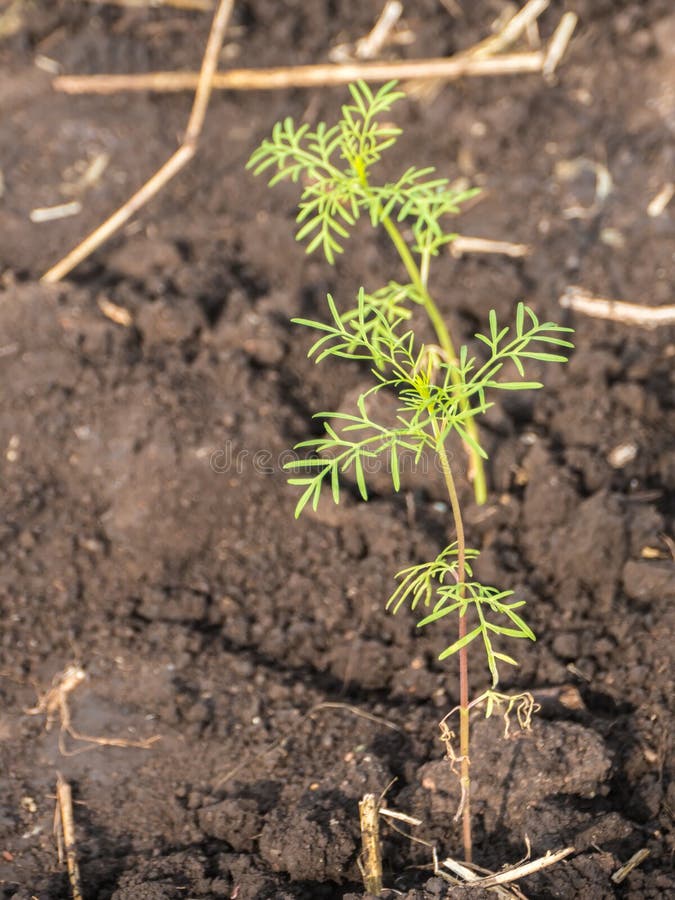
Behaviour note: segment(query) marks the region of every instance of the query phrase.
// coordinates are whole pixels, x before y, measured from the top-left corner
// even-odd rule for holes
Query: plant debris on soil
[[[190,95],[67,96],[51,90],[53,71],[79,73],[198,69],[211,15],[177,9],[36,0],[0,8],[0,468],[1,639],[0,674],[0,896],[17,900],[67,898],[71,889],[52,834],[57,771],[71,786],[83,896],[88,900],[360,898],[358,800],[388,787],[386,805],[423,820],[411,839],[383,824],[384,886],[409,900],[470,896],[433,873],[431,851],[459,858],[458,784],[445,759],[437,723],[457,702],[456,668],[436,661],[445,636],[416,629],[413,616],[383,612],[398,567],[434,557],[447,540],[448,514],[439,480],[406,478],[400,495],[383,490],[363,505],[355,492],[295,522],[295,494],[282,469],[285,450],[312,432],[311,410],[338,409],[358,392],[365,374],[356,366],[324,364],[320,374],[305,356],[312,338],[293,331],[291,316],[323,316],[326,291],[349,303],[360,283],[375,288],[392,276],[394,252],[365,226],[333,270],[293,242],[294,189],[273,192],[244,172],[245,160],[278,118],[331,119],[347,94],[343,88],[213,95],[197,157],[135,220],[57,286],[39,285],[40,275],[125,200],[168,157],[188,117]],[[539,640],[527,648],[508,688],[532,691],[544,707],[528,732],[504,738],[500,719],[473,723],[475,860],[492,871],[522,858],[529,840],[533,857],[570,845],[577,853],[521,883],[528,898],[659,898],[674,895],[671,767],[675,452],[675,333],[670,326],[649,331],[577,315],[557,302],[571,284],[605,297],[656,305],[673,302],[675,208],[649,215],[649,202],[671,181],[675,159],[674,14],[669,0],[553,2],[540,24],[546,38],[566,8],[579,13],[579,26],[553,84],[536,75],[464,80],[397,105],[404,132],[392,165],[420,164],[483,190],[456,222],[460,234],[528,244],[528,256],[447,255],[436,264],[436,292],[455,332],[470,341],[493,307],[505,321],[522,298],[543,317],[574,326],[576,350],[568,367],[546,373],[546,391],[520,394],[491,410],[484,429],[490,497],[479,509],[463,484],[470,545],[482,548],[477,577],[520,592]],[[383,4],[247,1],[236,4],[221,63],[267,65],[325,61],[331,49],[368,33]],[[393,58],[444,56],[480,41],[504,4],[421,1],[403,10],[412,42],[385,50]],[[66,697],[73,735],[62,734],[62,708],[40,700],[71,664],[87,674]],[[37,222],[30,212],[78,200],[79,214]],[[617,885],[611,875],[642,848],[650,854]],[[119,748],[78,740],[78,735],[120,739]],[[487,672],[473,670],[473,688],[486,687]]]

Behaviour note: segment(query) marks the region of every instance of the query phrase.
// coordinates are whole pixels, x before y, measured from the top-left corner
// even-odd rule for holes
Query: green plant
[[[460,204],[475,195],[477,190],[455,191],[446,178],[437,177],[433,168],[410,167],[394,182],[375,184],[371,173],[384,152],[394,144],[401,130],[392,124],[380,120],[404,94],[395,90],[395,82],[387,83],[374,94],[363,81],[349,87],[353,103],[342,106],[342,119],[331,128],[321,122],[313,132],[307,124],[298,126],[289,118],[275,125],[270,140],[265,140],[253,154],[247,166],[257,174],[276,168],[270,186],[286,179],[303,184],[297,219],[300,227],[296,235],[297,240],[308,240],[307,253],[321,247],[328,262],[333,264],[358,219],[366,214],[374,228],[382,227],[395,247],[409,279],[405,284],[393,281],[370,296],[371,304],[381,309],[390,321],[411,316],[411,307],[417,305],[424,308],[447,360],[456,361],[455,344],[428,286],[430,262],[456,235],[444,229],[443,219],[459,211]],[[477,449],[478,435],[474,418],[468,414],[466,446],[470,461],[469,475],[473,482],[476,501],[484,504],[487,493],[483,462]],[[399,226],[406,224],[409,237],[404,236]],[[453,372],[451,379],[459,386],[458,376]]]
[[[355,105],[345,106],[340,124],[332,129],[320,124],[314,133],[287,120],[274,128],[273,136],[254,153],[249,164],[259,172],[276,165],[272,184],[282,178],[307,178],[299,217],[303,224],[298,237],[311,235],[310,248],[322,244],[329,260],[340,249],[339,240],[364,208],[375,224],[384,224],[400,251],[404,241],[389,216],[398,208],[398,219],[411,217],[416,252],[422,257],[420,270],[406,263],[413,282],[405,286],[394,282],[372,294],[360,289],[356,306],[342,314],[329,294],[330,321],[293,320],[319,333],[308,354],[318,362],[330,356],[369,363],[374,385],[358,399],[354,413],[321,412],[325,433],[296,446],[313,455],[286,464],[295,474],[289,481],[301,488],[296,517],[309,502],[316,508],[324,485],[329,485],[336,504],[340,498],[340,475],[352,469],[361,497],[368,499],[365,460],[387,457],[394,490],[400,487],[400,455],[434,453],[439,461],[450,503],[456,539],[432,561],[407,568],[397,574],[398,586],[386,604],[395,613],[405,604],[426,609],[419,628],[456,616],[458,636],[440,653],[440,660],[456,654],[459,662],[459,756],[450,755],[460,768],[462,833],[465,857],[471,859],[469,710],[474,705],[485,702],[487,713],[504,707],[506,717],[515,706],[520,722],[528,722],[531,708],[525,695],[508,697],[498,691],[501,666],[518,664],[495,644],[503,638],[536,638],[519,613],[525,603],[506,591],[481,584],[473,578],[472,563],[479,552],[466,546],[462,512],[446,447],[449,435],[455,431],[477,459],[485,458],[474,419],[490,407],[490,391],[542,388],[541,382],[523,380],[526,362],[565,362],[571,345],[564,335],[572,330],[549,322],[541,323],[531,308],[519,303],[513,327],[500,326],[494,311],[489,314],[489,333],[475,335],[486,349],[480,362],[464,345],[455,354],[438,311],[426,289],[429,258],[451,238],[440,229],[439,216],[455,208],[460,199],[448,189],[446,179],[429,179],[432,169],[409,169],[398,182],[374,189],[364,174],[399,131],[377,123],[376,114],[386,112],[399,94],[388,84],[374,95],[362,82],[350,88]],[[468,647],[482,642],[492,685],[473,701],[469,700]],[[410,302],[423,304],[443,339],[440,347],[423,345],[409,326]],[[368,398],[381,391],[394,392],[399,402],[396,425],[375,422],[368,410]],[[344,172],[333,166],[331,158],[337,151],[348,163]],[[408,248],[400,254],[405,261],[411,257]]]

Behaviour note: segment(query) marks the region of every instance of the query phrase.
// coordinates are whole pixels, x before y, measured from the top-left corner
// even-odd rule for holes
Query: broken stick
[[[550,4],[550,0],[528,0],[524,7],[512,16],[500,30],[497,34],[491,36],[478,44],[469,52],[475,58],[494,55],[509,46],[514,44],[527,29],[547,8]]]
[[[505,255],[514,258],[520,258],[528,255],[532,249],[527,245],[523,244],[459,235],[448,245],[451,256],[459,258],[465,254],[474,253],[479,253]]]
[[[214,74],[212,88],[220,90],[276,90],[280,89],[337,86],[360,80],[375,83],[408,79],[440,79],[449,81],[468,76],[496,77],[505,75],[541,72],[545,55],[540,50],[474,59],[464,53],[449,57],[389,62],[351,62],[338,65],[326,64],[251,69],[234,69]],[[177,92],[195,89],[200,76],[194,72],[161,71],[137,75],[124,75],[59,76],[52,81],[53,89],[72,94],[90,93],[111,94],[126,91]]]
[[[382,892],[382,868],[381,849],[379,833],[379,801],[375,794],[367,792],[359,803],[360,826],[362,841],[362,852],[360,860],[360,865],[365,889],[367,893],[377,896]]]
[[[548,852],[543,857],[483,878],[472,880],[473,885],[486,888],[511,883],[557,863],[576,851],[574,847],[568,847],[553,853]],[[462,875],[461,869],[465,868],[451,859],[445,859],[442,864],[455,873]]]
[[[542,69],[544,77],[548,80],[552,79],[555,71],[563,56],[578,22],[578,18],[576,14],[572,12],[567,12],[562,17],[548,45]]]
[[[647,848],[642,848],[630,857],[628,861],[612,874],[611,879],[615,884],[621,883],[629,875],[631,871],[645,861],[650,854],[650,850]]]
[[[561,306],[583,313],[589,316],[652,329],[657,327],[675,324],[675,305],[666,305],[658,307],[652,307],[626,302],[598,297],[579,287],[572,286],[558,299]]]
[[[82,900],[80,876],[76,847],[71,786],[58,772],[56,790],[59,818],[64,847],[68,874],[73,900]]]

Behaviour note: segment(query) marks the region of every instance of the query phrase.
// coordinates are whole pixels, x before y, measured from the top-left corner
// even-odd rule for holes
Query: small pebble
[[[618,469],[623,468],[635,459],[638,453],[638,448],[636,444],[632,442],[626,442],[615,446],[609,453],[607,457],[608,462],[613,468]]]

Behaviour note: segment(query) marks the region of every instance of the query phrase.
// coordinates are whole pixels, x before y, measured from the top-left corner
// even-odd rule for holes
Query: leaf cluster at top
[[[434,168],[409,167],[396,181],[378,185],[370,184],[370,170],[381,158],[383,152],[394,144],[401,130],[390,122],[382,119],[404,94],[395,90],[395,82],[388,83],[374,93],[365,82],[349,85],[353,103],[342,105],[340,122],[331,127],[321,122],[313,131],[308,124],[298,125],[289,117],[274,126],[271,138],[264,140],[252,155],[247,165],[256,175],[271,169],[276,169],[269,182],[271,186],[283,180],[302,181],[302,193],[297,220],[300,226],[296,236],[298,240],[308,239],[307,253],[321,247],[331,265],[342,250],[350,229],[362,214],[367,214],[375,227],[391,216],[398,221],[408,220],[414,236],[414,250],[421,254],[436,255],[441,247],[453,239],[455,235],[444,230],[440,220],[448,214],[457,212],[461,203],[475,194],[476,190],[454,191],[447,178],[434,177]]]

